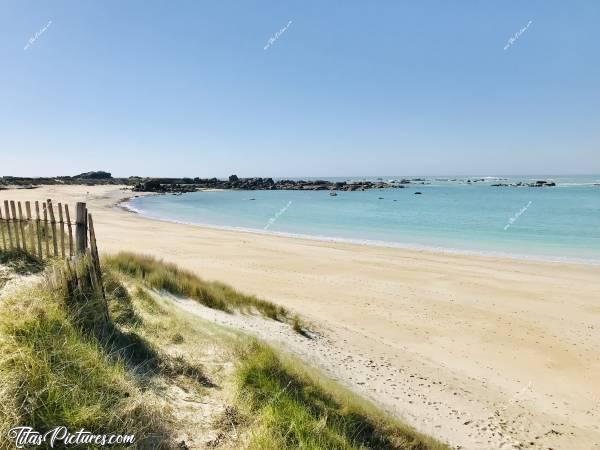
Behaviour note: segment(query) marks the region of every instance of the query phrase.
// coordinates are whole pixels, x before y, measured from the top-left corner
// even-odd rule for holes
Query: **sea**
[[[125,205],[132,210],[149,218],[195,225],[334,241],[455,253],[475,254],[589,264],[600,264],[600,175],[578,176],[533,175],[529,176],[397,176],[320,178],[335,181],[356,181],[361,180],[397,182],[403,179],[413,180],[402,189],[379,189],[347,192],[338,191],[335,197],[326,191],[208,191],[174,195],[156,195],[133,198]],[[554,181],[556,187],[493,187],[499,183],[530,183],[538,180]]]

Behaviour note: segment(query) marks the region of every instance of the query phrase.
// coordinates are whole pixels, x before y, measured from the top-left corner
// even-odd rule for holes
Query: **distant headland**
[[[0,177],[0,190],[13,185],[23,189],[33,189],[38,186],[43,185],[123,185],[130,186],[134,192],[183,193],[209,189],[236,190],[305,190],[316,191],[320,190],[339,191],[365,191],[375,189],[400,189],[412,184],[429,184],[433,181],[451,181],[472,184],[486,180],[477,178],[453,179],[402,178],[385,181],[381,179],[374,181],[365,180],[347,181],[288,179],[278,179],[258,177],[246,178],[241,178],[236,175],[230,175],[227,179],[190,177],[176,178],[148,177],[133,176],[127,177],[112,177],[111,172],[101,171],[91,171],[72,176],[40,177],[22,177],[8,176]],[[492,187],[553,187],[557,185],[551,180],[538,180],[534,182],[499,183],[491,184]]]

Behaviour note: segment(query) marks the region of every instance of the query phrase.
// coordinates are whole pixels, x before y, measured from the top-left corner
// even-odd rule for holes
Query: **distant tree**
[[[230,182],[234,182],[239,180],[238,176],[234,174],[229,176],[229,180]]]

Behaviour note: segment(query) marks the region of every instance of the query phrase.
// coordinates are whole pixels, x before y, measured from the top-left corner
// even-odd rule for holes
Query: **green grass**
[[[236,378],[241,406],[253,420],[249,449],[295,449],[299,448],[320,449],[404,449],[408,450],[443,449],[448,448],[416,432],[407,426],[383,416],[371,406],[360,401],[354,396],[331,385],[326,386],[301,369],[297,363],[282,361],[272,349],[256,341],[241,348]]]
[[[107,266],[136,279],[141,280],[150,288],[165,291],[174,295],[191,298],[210,308],[217,309],[230,312],[234,310],[245,311],[255,310],[267,317],[276,320],[287,320],[289,315],[286,309],[264,300],[259,299],[254,296],[245,295],[222,283],[204,281],[191,272],[184,270],[173,264],[158,260],[150,256],[140,255],[124,252],[112,256],[106,257],[105,262]]]
[[[66,425],[71,431],[83,428],[99,433],[134,434],[141,437],[147,430],[162,430],[160,412],[153,408],[124,362],[108,353],[96,338],[82,331],[76,322],[71,318],[60,293],[43,285],[23,291],[3,301],[0,310],[0,433],[3,437],[0,441],[0,448],[9,443],[2,444],[9,428],[19,425],[26,425],[43,432],[58,425]]]
[[[281,358],[270,348],[243,335],[185,314],[163,297],[150,293],[149,288],[162,289],[170,285],[181,296],[208,285],[189,273],[149,258],[121,254],[109,260],[104,272],[105,300],[95,291],[64,282],[56,284],[47,278],[33,286],[14,293],[0,302],[0,449],[12,447],[4,438],[11,426],[26,425],[42,432],[61,424],[74,431],[83,428],[101,434],[134,434],[138,443],[135,448],[180,448],[173,438],[183,432],[190,434],[199,432],[174,420],[169,408],[178,408],[166,391],[174,384],[193,401],[203,403],[208,392],[217,392],[211,401],[226,401],[222,424],[214,424],[215,430],[236,448],[259,449],[367,449],[440,450],[446,447],[383,415],[377,409],[331,383],[327,385],[319,375],[312,375],[297,362]],[[216,291],[224,305],[256,308],[255,303],[247,303],[245,296],[228,288]],[[209,377],[204,372],[204,363],[215,363]],[[235,438],[227,431],[235,428]],[[294,320],[299,333],[303,328]],[[79,269],[89,262],[82,260]],[[227,363],[233,359],[236,367]]]

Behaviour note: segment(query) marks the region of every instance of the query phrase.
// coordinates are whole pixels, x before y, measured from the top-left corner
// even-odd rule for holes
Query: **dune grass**
[[[112,357],[93,336],[82,331],[70,316],[59,293],[41,285],[14,295],[2,302],[0,310],[0,434],[5,438],[10,428],[19,425],[28,425],[39,431],[44,432],[58,425],[66,426],[71,430],[87,429],[99,434],[133,434],[140,437],[148,430],[156,431],[162,428],[160,412],[153,407],[137,384],[135,378],[122,360]],[[9,442],[5,442],[0,447],[10,448]]]
[[[217,282],[208,282],[201,279],[190,271],[184,270],[173,264],[164,262],[153,257],[125,252],[121,252],[113,256],[106,257],[105,262],[107,266],[136,279],[141,280],[149,287],[168,292],[174,295],[191,298],[210,308],[217,309],[229,312],[236,310],[243,311],[255,310],[271,319],[284,321],[289,318],[289,312],[284,308],[253,296],[245,295],[224,284]]]
[[[361,401],[351,394],[331,385],[326,385],[304,370],[296,361],[283,361],[273,350],[261,343],[255,341],[241,347],[236,378],[241,408],[246,410],[249,417],[253,418],[249,449],[295,449],[300,448],[323,449],[388,449],[401,450],[449,449],[446,446],[416,432],[411,428],[383,415],[372,406]]]
[[[26,425],[43,432],[60,424],[74,431],[84,428],[98,434],[135,434],[137,448],[167,449],[186,448],[172,438],[182,431],[168,408],[177,408],[164,393],[170,383],[175,383],[200,404],[206,392],[227,389],[230,393],[212,398],[227,401],[222,425],[213,425],[231,448],[264,449],[367,449],[440,450],[446,447],[383,415],[373,407],[335,385],[326,383],[318,376],[311,375],[298,361],[283,359],[267,346],[242,335],[184,314],[163,297],[148,290],[175,284],[178,294],[187,296],[204,282],[172,265],[166,269],[155,260],[123,254],[108,264],[128,276],[123,284],[124,275],[105,267],[104,274],[106,300],[94,297],[94,291],[74,292],[43,281],[12,294],[0,303],[0,436],[4,437],[12,426]],[[228,370],[215,369],[221,376],[218,390],[204,373],[204,361],[211,356],[216,368],[233,359],[236,365]],[[250,307],[241,295],[228,288],[217,292],[224,305]],[[12,447],[0,438],[0,449]]]
[[[56,426],[64,426],[73,432],[83,428],[98,434],[135,435],[137,449],[168,449],[177,447],[170,439],[168,416],[165,411],[165,401],[151,387],[154,379],[168,380],[182,377],[205,387],[207,381],[199,366],[191,364],[183,356],[170,356],[139,334],[142,323],[128,291],[113,273],[105,273],[106,302],[99,292],[87,287],[81,277],[78,289],[69,288],[66,279],[58,283],[53,279],[56,270],[49,270],[43,280],[11,294],[0,303],[0,436],[0,449],[13,447],[5,438],[13,426],[30,426],[43,433]],[[83,257],[78,263],[82,273],[89,262]]]

